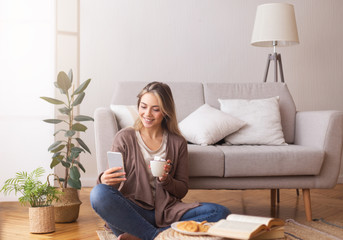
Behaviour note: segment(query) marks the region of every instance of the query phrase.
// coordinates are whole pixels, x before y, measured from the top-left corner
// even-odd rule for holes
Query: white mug
[[[165,173],[164,166],[165,165],[167,164],[166,161],[152,161],[154,160],[150,161],[150,165],[152,174],[154,177],[163,177],[161,176]]]

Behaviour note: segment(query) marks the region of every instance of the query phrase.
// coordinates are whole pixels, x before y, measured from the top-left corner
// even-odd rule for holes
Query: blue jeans
[[[103,218],[114,233],[118,236],[123,233],[128,233],[138,237],[144,240],[149,240],[153,239],[162,231],[168,228],[157,228],[155,220],[155,210],[147,210],[139,206],[127,199],[117,190],[107,185],[99,184],[92,189],[90,196],[90,201],[95,212]],[[230,212],[226,207],[212,203],[201,203],[201,206],[189,210],[181,217],[180,221],[189,220],[215,222],[226,217]]]

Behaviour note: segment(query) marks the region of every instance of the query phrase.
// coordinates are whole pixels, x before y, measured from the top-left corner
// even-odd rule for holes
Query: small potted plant
[[[57,180],[62,183],[61,187],[64,194],[58,203],[54,204],[55,208],[55,216],[56,222],[72,222],[77,220],[79,214],[79,210],[81,202],[78,196],[77,189],[81,189],[80,173],[80,169],[85,173],[85,169],[79,160],[79,155],[86,152],[91,153],[90,150],[83,140],[78,136],[80,132],[85,132],[88,128],[80,122],[95,120],[91,117],[83,115],[75,115],[75,110],[82,102],[85,96],[85,90],[88,86],[91,80],[90,78],[84,82],[74,90],[73,79],[73,73],[71,69],[68,75],[62,71],[58,73],[57,80],[54,84],[55,86],[60,92],[63,98],[62,100],[48,97],[40,97],[44,100],[59,107],[58,111],[62,114],[60,119],[46,119],[42,121],[52,124],[59,125],[60,127],[54,134],[57,140],[49,146],[48,151],[52,153],[52,160],[50,165],[51,169],[58,165],[62,165],[65,169],[64,177],[58,177]],[[71,188],[67,188],[69,184]]]
[[[5,193],[3,194],[8,194],[14,191],[16,195],[21,192],[22,196],[18,200],[22,205],[30,204],[29,213],[30,233],[45,233],[54,232],[55,230],[54,208],[52,205],[52,201],[58,201],[61,192],[54,187],[49,185],[49,181],[43,183],[38,179],[44,175],[44,169],[40,167],[36,169],[32,172],[28,174],[27,172],[17,172],[15,177],[10,179],[6,180],[4,185],[0,191]]]

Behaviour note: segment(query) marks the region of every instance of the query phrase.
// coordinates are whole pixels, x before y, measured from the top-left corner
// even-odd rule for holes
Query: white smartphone
[[[109,151],[107,152],[108,162],[109,168],[118,167],[122,167],[122,169],[115,172],[124,172],[123,158],[121,153],[119,152],[113,152]],[[123,178],[124,178],[125,175],[124,175],[120,177]]]

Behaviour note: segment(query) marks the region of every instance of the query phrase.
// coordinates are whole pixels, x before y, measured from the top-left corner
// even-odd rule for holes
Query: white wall
[[[0,189],[6,179],[14,177],[16,172],[23,171],[30,172],[38,167],[44,167],[47,174],[53,171],[49,169],[51,155],[47,150],[49,145],[53,143],[53,127],[41,120],[53,117],[53,106],[43,101],[39,96],[52,96],[55,71],[54,52],[55,42],[54,15],[55,11],[53,1],[41,0],[0,0],[0,99]],[[0,192],[0,202],[18,199],[13,194],[6,197]]]
[[[81,109],[82,114],[92,115],[97,106],[109,106],[114,82],[119,81],[156,81],[233,82],[262,82],[267,56],[273,49],[253,47],[250,43],[256,9],[259,4],[276,1],[246,0],[132,0],[124,1],[102,0],[82,0],[80,6],[80,25],[81,29],[80,44],[80,80],[92,78],[84,103]],[[343,21],[343,0],[307,0],[299,1],[278,1],[294,4],[300,40],[300,45],[277,49],[282,55],[285,79],[294,98],[298,110],[319,110],[334,109],[343,110],[343,46],[343,29],[341,25]],[[93,154],[82,159],[87,171],[82,177],[90,183],[97,177],[94,143],[94,136],[92,124],[83,138],[90,144]],[[272,67],[269,76],[273,75]]]
[[[73,84],[75,88],[79,86],[80,80],[80,76],[79,72],[80,66],[80,19],[79,15],[80,5],[80,0],[56,0],[56,73],[63,71],[67,73],[71,70],[73,70]],[[65,178],[65,168],[60,164],[54,168],[56,174],[60,177]],[[66,100],[65,96],[59,93],[59,90],[56,89],[55,94],[60,99]],[[54,111],[56,116],[61,119],[67,117],[58,111]],[[64,125],[56,125],[56,131],[61,129]],[[61,140],[61,136],[63,139],[63,134],[56,135],[56,139]],[[78,114],[80,109],[76,108],[74,114]]]

